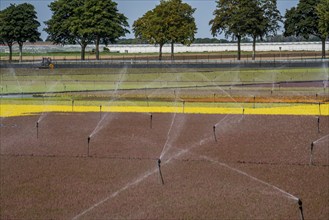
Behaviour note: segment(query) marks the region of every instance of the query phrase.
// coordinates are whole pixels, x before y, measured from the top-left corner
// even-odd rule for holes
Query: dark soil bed
[[[76,113],[72,114],[53,113],[42,116],[38,129],[38,139],[36,123],[41,116],[2,118],[0,127],[1,135],[0,159],[1,169],[1,200],[0,219],[185,219],[298,219],[300,214],[296,198],[302,199],[305,219],[328,219],[329,213],[329,147],[329,117],[320,117],[320,132],[318,132],[317,117],[313,116],[194,115],[178,114],[152,114],[152,124],[150,114],[112,113],[104,114],[101,122],[98,113]],[[161,183],[157,161],[160,156],[164,185]],[[313,158],[313,165],[310,165],[310,146],[314,141]],[[91,137],[88,156],[88,138],[97,126],[96,132]]]

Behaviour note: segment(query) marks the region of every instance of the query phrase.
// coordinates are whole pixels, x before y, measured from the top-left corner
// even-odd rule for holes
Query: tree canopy
[[[253,4],[250,4],[250,10],[253,15],[254,18],[251,18],[249,22],[251,24],[250,28],[247,32],[253,39],[253,60],[255,59],[255,55],[256,39],[259,38],[262,40],[265,37],[276,35],[277,31],[280,27],[278,22],[282,22],[282,17],[277,7],[277,0],[254,0],[257,1]]]
[[[250,7],[250,0],[217,0],[217,5],[215,10],[212,14],[216,17],[214,19],[210,20],[209,24],[211,25],[211,32],[214,36],[224,33],[226,38],[230,36],[233,38],[237,38],[238,42],[238,54],[237,59],[240,60],[241,58],[241,48],[240,46],[242,37],[246,36],[248,34],[247,30],[249,29],[250,25],[250,19],[252,15],[249,9]]]
[[[316,11],[319,18],[319,23],[318,25],[319,31],[321,35],[324,39],[328,38],[329,34],[329,0],[321,0],[319,4],[317,5],[316,10],[318,11]]]
[[[127,18],[122,14],[118,12],[116,3],[110,0],[58,0],[51,3],[49,6],[53,14],[50,20],[44,22],[47,26],[46,31],[49,35],[49,39],[55,43],[60,44],[65,44],[76,43],[81,45],[81,59],[84,60],[85,56],[85,49],[88,44],[92,43],[96,43],[96,58],[99,59],[99,45],[100,41],[106,44],[114,41],[120,37],[125,35],[129,31],[124,27],[128,27]]]
[[[194,36],[197,30],[193,13],[196,11],[189,4],[184,3],[180,0],[170,0],[166,1],[162,0],[155,8],[147,12],[140,18],[135,21],[133,25],[133,30],[136,37],[147,41],[152,44],[159,44],[160,48],[159,57],[160,61],[162,57],[162,48],[165,43],[171,43],[172,47],[172,59],[173,57],[173,47],[174,43],[181,43],[185,45],[190,45],[194,40]]]
[[[321,38],[322,44],[322,57],[325,58],[325,38],[319,28],[319,17],[316,8],[320,2],[320,0],[300,0],[297,7],[293,7],[286,11],[284,25],[285,30],[284,35],[287,36],[295,35],[297,36],[301,36],[307,39],[313,35]]]
[[[35,9],[33,5],[28,3],[24,3],[18,5],[12,4],[8,7],[0,12],[0,38],[9,48],[10,53],[9,56],[9,61],[13,60],[12,59],[12,46],[14,43],[18,43],[20,52],[20,61],[22,61],[22,52],[23,44],[28,41],[29,42],[35,42],[40,40],[40,33],[38,32],[38,28],[41,24],[37,21],[37,17]]]
[[[262,39],[263,37],[271,34],[275,34],[279,27],[278,23],[281,19],[281,15],[277,8],[276,4],[276,0],[217,0],[217,5],[215,10],[212,14],[216,17],[209,22],[211,26],[211,32],[214,36],[224,33],[226,37],[237,38],[238,42],[238,60],[240,60],[241,54],[240,45],[242,37],[251,36],[253,39],[253,55],[255,55],[255,49],[256,39],[258,38]]]

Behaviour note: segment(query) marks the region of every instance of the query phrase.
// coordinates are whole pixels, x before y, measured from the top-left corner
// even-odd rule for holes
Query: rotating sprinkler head
[[[162,185],[164,185],[164,181],[161,170],[161,160],[160,157],[157,161],[158,165],[159,173]]]
[[[89,156],[89,145],[91,137],[89,135],[87,140],[88,140],[87,153],[88,158]]]
[[[320,117],[317,117],[317,123],[318,127],[317,125],[318,129],[318,133],[320,133]]]
[[[298,202],[300,213],[300,219],[303,220],[304,220],[303,211],[302,203],[301,199],[298,199],[297,204]]]
[[[38,138],[38,133],[39,121],[36,122],[37,136],[37,140]]]
[[[310,161],[310,165],[313,165],[313,154],[314,142],[311,143],[311,148]]]
[[[214,125],[213,128],[213,133],[215,141],[216,142],[217,142],[216,131],[216,125]]]

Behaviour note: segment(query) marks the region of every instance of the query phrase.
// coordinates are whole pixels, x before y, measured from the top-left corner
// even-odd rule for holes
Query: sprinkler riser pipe
[[[300,220],[304,220],[303,209],[302,205],[302,201],[299,199],[298,198],[298,202],[300,213]]]

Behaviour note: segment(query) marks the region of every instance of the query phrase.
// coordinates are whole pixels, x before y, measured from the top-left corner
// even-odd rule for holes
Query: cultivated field
[[[1,169],[1,219],[226,219],[298,219],[302,208],[305,219],[327,219],[329,215],[329,194],[328,190],[329,176],[329,137],[328,72],[325,68],[293,69],[274,69],[96,69],[23,70],[7,69],[1,72],[1,143],[0,147]],[[298,198],[304,203],[298,206]]]

